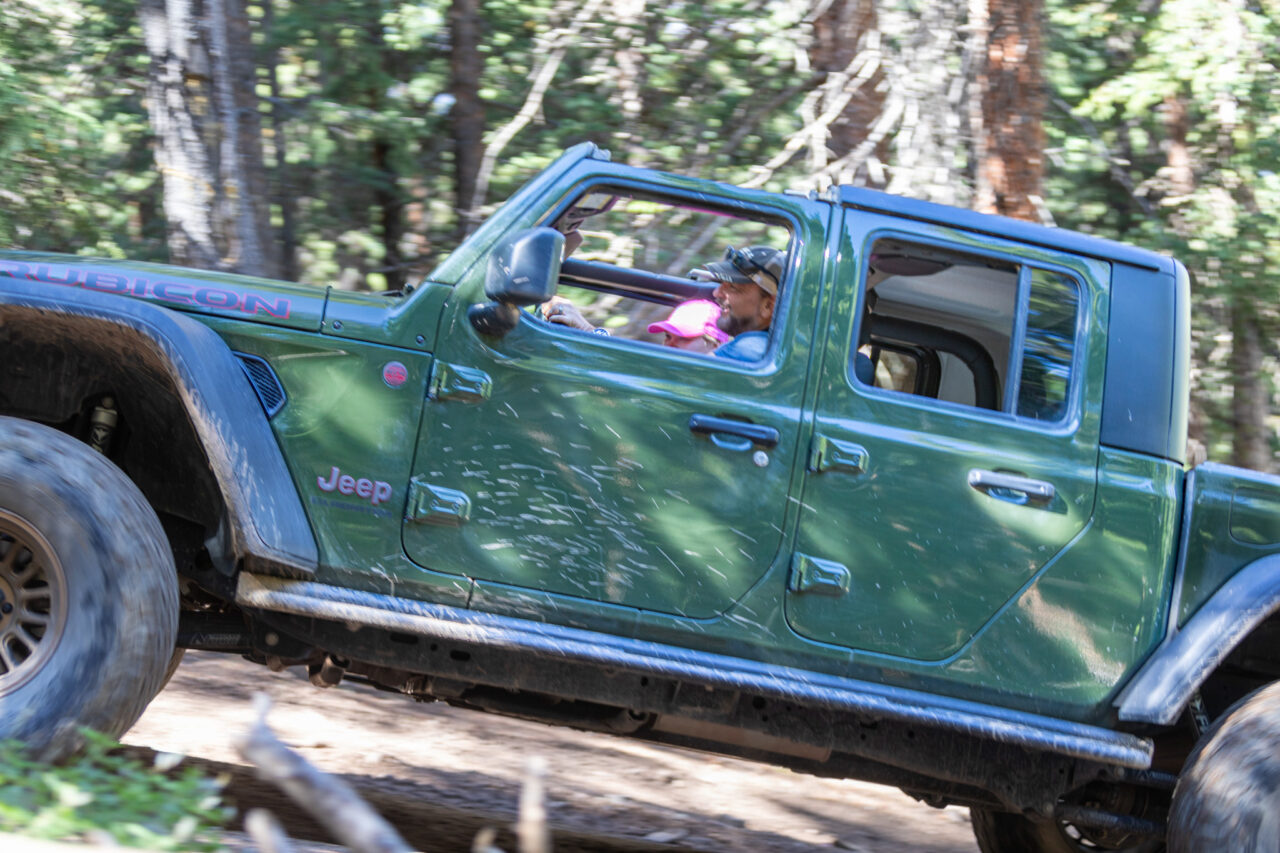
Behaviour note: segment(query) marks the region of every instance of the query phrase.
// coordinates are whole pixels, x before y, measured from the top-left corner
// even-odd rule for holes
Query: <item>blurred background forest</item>
[[[1193,271],[1193,434],[1216,460],[1280,471],[1280,354],[1276,332],[1280,287],[1280,73],[1280,0],[472,0],[3,0],[0,4],[0,246],[171,262],[354,289],[397,288],[426,272],[514,189],[568,145],[593,140],[627,163],[777,190],[847,183],[1068,227],[1174,254]]]

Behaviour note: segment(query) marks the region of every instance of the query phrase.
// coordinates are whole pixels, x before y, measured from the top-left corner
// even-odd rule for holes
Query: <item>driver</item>
[[[708,263],[690,272],[690,278],[718,283],[712,296],[721,309],[716,326],[731,338],[713,351],[715,356],[744,361],[756,361],[763,357],[769,342],[769,331],[775,311],[778,288],[784,267],[785,253],[768,246],[753,246],[743,250],[728,246],[722,260]],[[559,297],[543,305],[543,313],[548,321],[584,331],[608,334],[586,320],[575,305]]]
[[[690,273],[694,279],[718,282],[713,297],[722,309],[716,325],[733,338],[713,351],[716,356],[745,361],[756,361],[763,357],[769,342],[769,331],[775,311],[777,296],[784,265],[784,253],[769,246],[753,246],[743,250],[727,247],[723,260],[706,264]]]

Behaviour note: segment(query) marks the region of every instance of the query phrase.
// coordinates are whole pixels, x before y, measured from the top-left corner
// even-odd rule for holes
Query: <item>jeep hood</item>
[[[155,264],[38,252],[0,252],[0,288],[7,277],[62,287],[75,287],[144,300],[183,312],[212,315],[312,331],[320,330],[328,289],[260,278]]]

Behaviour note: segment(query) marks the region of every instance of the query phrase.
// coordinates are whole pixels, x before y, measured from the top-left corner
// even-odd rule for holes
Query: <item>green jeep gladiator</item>
[[[807,773],[883,782],[931,804],[969,806],[982,850],[1277,850],[1280,816],[1280,480],[1187,457],[1189,279],[1176,259],[1092,237],[845,186],[811,194],[776,194],[618,165],[584,142],[532,179],[422,281],[400,293],[358,293],[156,265],[27,252],[0,252],[0,733],[47,757],[77,749],[82,725],[122,735],[162,686],[185,648],[238,654],[274,669],[302,665],[319,687],[351,678],[412,697],[755,759]],[[689,270],[747,245],[774,247],[784,260],[766,346],[753,362],[665,347],[645,333],[644,321],[713,291]],[[606,335],[549,323],[534,307],[560,293],[582,304],[592,292]]]

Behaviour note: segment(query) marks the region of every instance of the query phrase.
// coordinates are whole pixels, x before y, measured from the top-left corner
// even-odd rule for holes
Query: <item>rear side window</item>
[[[867,258],[864,307],[851,374],[860,383],[958,405],[1007,413],[1044,422],[1057,422],[1068,416],[1075,361],[1075,337],[1080,306],[1079,283],[1068,275],[1001,257],[894,238],[876,239]]]
[[[1016,413],[1020,416],[1045,421],[1057,421],[1067,415],[1079,301],[1078,288],[1074,280],[1054,272],[1038,269],[1031,270],[1025,342],[1022,351]]]

